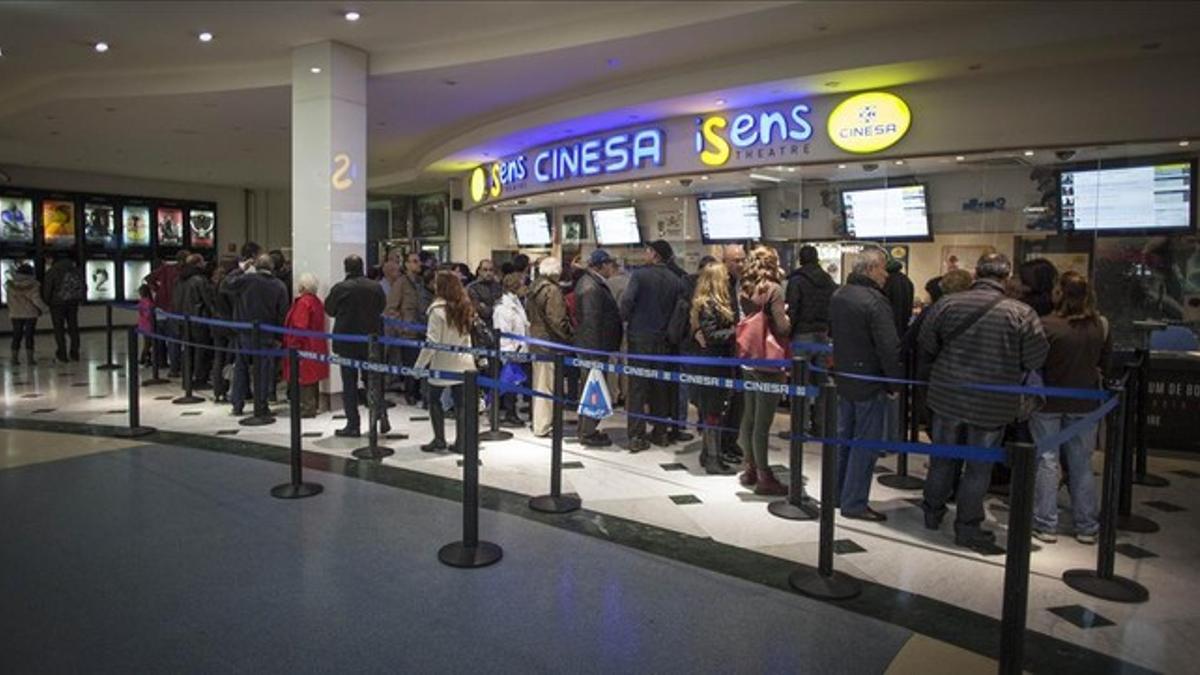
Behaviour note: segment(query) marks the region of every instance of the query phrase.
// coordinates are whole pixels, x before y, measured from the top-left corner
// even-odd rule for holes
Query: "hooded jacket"
[[[48,306],[41,297],[40,286],[36,278],[31,275],[14,272],[9,280],[5,281],[5,288],[9,310],[10,319],[36,319],[42,314],[50,311]]]
[[[786,298],[793,336],[805,333],[827,333],[830,329],[830,301],[837,287],[831,276],[822,269],[818,262],[803,264],[790,274],[787,281]]]

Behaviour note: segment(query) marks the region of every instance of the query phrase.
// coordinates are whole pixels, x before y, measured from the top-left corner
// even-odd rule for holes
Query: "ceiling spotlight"
[[[1190,141],[1186,140],[1182,140],[1178,142],[1179,147],[1187,147],[1190,145]]]
[[[898,166],[905,164],[904,163],[904,161],[902,160],[897,160],[893,163]]]
[[[1032,157],[1036,153],[1032,150],[1025,150],[1023,154],[1027,157]]]
[[[315,66],[310,68],[310,72],[314,74],[320,74],[323,70],[319,67]]]
[[[610,68],[616,68],[620,66],[620,60],[616,58],[610,58],[606,60],[606,65]]]
[[[208,43],[212,41],[214,37],[213,33],[205,31],[198,34],[198,38],[200,42],[204,43]]]
[[[840,85],[840,81],[832,80],[824,83],[825,86],[829,88],[835,88]]]
[[[354,22],[358,21],[361,17],[360,13],[356,11],[351,10],[344,13],[344,19],[350,22]]]
[[[701,180],[709,180],[709,176],[707,175],[702,175],[701,178]]]
[[[836,167],[839,169],[843,169],[847,168],[847,165],[845,164],[840,164]]]
[[[724,106],[727,102],[725,98],[720,98],[715,101],[716,105],[720,106]]]
[[[664,194],[663,193],[662,191],[658,191],[657,194],[658,195],[660,196]]]
[[[107,42],[100,41],[95,43],[93,47],[96,52],[100,53],[104,53],[109,50],[109,46]]]
[[[965,161],[966,157],[960,155],[955,157],[955,160],[959,162]]]

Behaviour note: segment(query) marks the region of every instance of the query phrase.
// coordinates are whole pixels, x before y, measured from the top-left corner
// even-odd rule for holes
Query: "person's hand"
[[[703,348],[707,348],[707,344],[702,331],[697,330],[694,334],[694,337],[697,343]]]

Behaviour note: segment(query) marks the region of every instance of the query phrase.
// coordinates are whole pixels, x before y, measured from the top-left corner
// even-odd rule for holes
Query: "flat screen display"
[[[596,209],[591,211],[593,227],[597,243],[603,246],[640,245],[642,240],[635,207],[629,206],[612,208]]]
[[[1141,166],[1082,170],[1065,170],[1060,173],[1060,198],[1059,211],[1062,231],[1107,232],[1130,230],[1149,231],[1185,230],[1193,228],[1193,163],[1184,161]]]
[[[116,299],[116,280],[115,261],[102,259],[100,260],[88,260],[85,264],[85,273],[87,286],[86,297],[87,301],[111,301]]]
[[[42,220],[45,243],[50,246],[67,247],[74,245],[76,236],[75,205],[72,201],[49,199],[42,201]]]
[[[116,233],[114,227],[114,208],[110,205],[106,204],[87,202],[84,207],[84,237],[87,244],[95,246],[114,247],[116,240]]]
[[[158,242],[160,246],[178,247],[183,245],[183,210],[176,208],[158,208],[156,212]]]
[[[124,262],[123,275],[123,299],[129,301],[135,302],[139,300],[139,294],[138,290],[142,283],[145,277],[151,273],[151,261],[147,260],[127,260]]]
[[[844,219],[847,236],[855,239],[896,241],[903,240],[925,239],[929,237],[929,224],[925,188],[922,184],[911,186],[858,190],[846,190],[841,193]]]
[[[216,219],[214,211],[207,209],[190,210],[189,218],[190,222],[190,246],[197,248],[212,248],[214,244],[214,239]]]
[[[549,214],[545,211],[530,211],[532,212],[513,213],[512,218],[513,228],[518,245],[527,247],[550,246],[552,242],[550,221]]]
[[[125,206],[123,210],[123,243],[125,247],[149,247],[151,242],[150,208],[141,206]]]
[[[24,198],[15,198],[0,196],[0,241],[29,243],[33,242],[33,220],[32,201]]]
[[[698,209],[702,238],[704,242],[740,241],[761,239],[762,233],[758,197],[753,195],[715,198],[702,198],[698,200]]]

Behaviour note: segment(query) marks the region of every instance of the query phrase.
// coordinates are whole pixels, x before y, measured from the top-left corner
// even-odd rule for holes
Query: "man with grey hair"
[[[1005,295],[1005,284],[1013,269],[1007,256],[995,253],[982,256],[976,266],[976,280],[969,290],[946,296],[933,306],[919,333],[919,348],[922,360],[932,364],[927,405],[932,410],[931,436],[933,443],[982,447],[1000,447],[1005,426],[1017,419],[1019,412],[1019,395],[986,391],[966,391],[954,385],[971,384],[1020,385],[1026,373],[1041,368],[1048,352],[1048,343],[1036,312],[1029,306]],[[983,503],[992,471],[992,462],[966,460],[956,493],[955,542],[981,553],[1000,553],[993,543],[995,534],[982,528],[985,515]],[[939,528],[959,470],[959,462],[951,458],[932,457],[924,491],[925,527],[935,530]]]
[[[564,296],[558,284],[562,271],[561,259],[548,255],[538,262],[538,277],[528,291],[526,298],[526,311],[529,323],[529,335],[537,339],[571,345],[573,334]],[[551,430],[553,402],[545,397],[535,397],[532,403],[532,423],[534,435],[540,437],[550,436]],[[536,391],[549,395],[553,393],[553,377],[562,377],[563,373],[554,373],[554,363],[540,360],[532,364],[532,388]],[[554,353],[551,349],[530,344],[530,352],[536,354]]]
[[[887,277],[886,257],[882,251],[872,248],[863,252],[855,263],[845,285],[832,294],[829,313],[835,365],[840,374],[898,378],[903,374],[899,358],[899,337],[896,333],[891,308],[881,289]],[[834,375],[838,393],[838,438],[859,441],[885,441],[885,423],[890,395],[896,387],[886,383],[839,375]],[[839,506],[843,517],[871,521],[884,521],[887,517],[869,507],[869,496],[879,452],[873,449],[839,446],[838,472]]]
[[[262,254],[252,260],[248,259],[229,272],[221,284],[220,292],[230,297],[235,321],[283,325],[290,305],[290,299],[284,283],[274,276],[274,266],[270,255]],[[233,386],[230,396],[234,415],[241,415],[250,389],[250,363],[254,364],[254,416],[262,418],[269,417],[268,397],[273,378],[274,358],[264,355],[250,355],[239,352],[236,359]],[[243,350],[265,350],[274,347],[275,336],[265,332],[260,332],[256,343],[253,333],[242,330],[240,334],[240,345]]]

